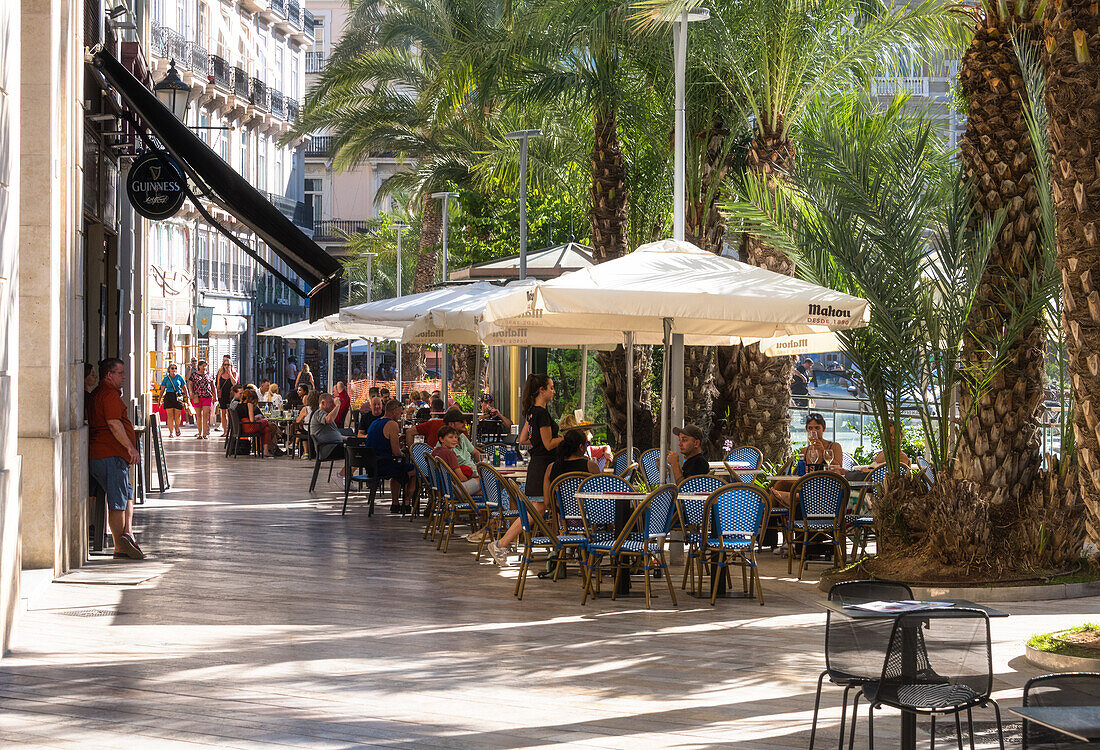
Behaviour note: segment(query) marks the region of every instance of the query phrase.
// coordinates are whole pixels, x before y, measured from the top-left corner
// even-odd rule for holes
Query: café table
[[[860,609],[854,605],[868,604],[871,600],[859,598],[840,597],[818,603],[826,609],[852,619],[883,619],[896,620],[901,614],[908,614],[914,610],[892,612],[888,611]],[[902,665],[903,675],[916,675],[917,653],[919,638],[918,628],[907,628],[902,635]],[[967,600],[955,598],[949,599],[934,598],[923,600],[931,603],[950,604],[950,607],[937,607],[937,609],[974,609],[985,612],[989,618],[1001,618],[1008,617],[1008,613]],[[916,714],[909,711],[901,711],[900,750],[916,750]]]
[[[761,468],[741,467],[733,463],[731,467],[736,474],[750,474],[757,475],[766,474],[767,470]],[[711,472],[728,473],[729,471],[724,462],[720,461],[710,461],[709,465]]]
[[[1027,720],[1085,743],[1100,743],[1100,705],[1086,705],[1084,706],[1028,706],[1016,708],[1008,708],[1009,711]]]
[[[637,492],[579,492],[574,495],[574,498],[587,500],[611,498],[615,500],[615,533],[616,539],[621,535],[627,524],[638,500],[645,497],[645,493]],[[619,585],[616,591],[616,596],[627,596],[631,594],[630,575],[621,575],[619,579]]]

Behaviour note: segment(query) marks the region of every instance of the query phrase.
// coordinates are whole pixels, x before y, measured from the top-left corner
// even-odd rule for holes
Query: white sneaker
[[[465,539],[469,542],[476,544],[478,544],[487,539],[488,535],[488,528],[484,528],[466,535]]]
[[[773,554],[778,555],[787,555],[788,551],[788,545],[784,544],[773,548]]]
[[[508,567],[507,552],[501,547],[497,541],[493,541],[487,548],[495,563],[501,567]]]

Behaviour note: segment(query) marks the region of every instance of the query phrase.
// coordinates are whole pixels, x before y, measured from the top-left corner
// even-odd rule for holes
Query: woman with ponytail
[[[589,442],[586,434],[580,430],[570,430],[564,434],[562,441],[556,450],[556,457],[551,466],[547,468],[543,488],[543,498],[550,497],[550,488],[555,480],[561,475],[572,472],[583,472],[591,474],[597,474],[601,471],[598,465],[588,457],[587,450]]]

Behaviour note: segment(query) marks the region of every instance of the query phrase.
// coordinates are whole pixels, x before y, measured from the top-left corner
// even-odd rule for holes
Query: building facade
[[[188,123],[210,148],[307,234],[313,231],[313,217],[304,204],[304,163],[301,142],[279,143],[299,114],[305,79],[305,53],[313,44],[313,16],[295,0],[246,0],[242,2],[195,0],[151,0],[150,56],[154,78],[161,78],[172,64],[193,91]],[[307,314],[304,301],[214,226],[190,202],[171,220],[151,223],[149,323],[154,380],[168,360],[187,362],[193,355],[217,363],[228,354],[248,381],[281,376],[287,350],[281,339],[256,338],[259,331],[299,320]],[[292,281],[299,279],[249,228],[212,203],[203,206],[221,225]]]
[[[305,200],[314,217],[314,240],[332,255],[339,257],[345,254],[345,236],[364,230],[367,221],[390,209],[390,199],[378,198],[378,190],[383,181],[402,167],[394,154],[376,154],[349,170],[337,171],[333,168],[332,137],[323,132],[314,133],[305,150]],[[323,70],[335,46],[342,36],[350,16],[347,2],[343,0],[311,0],[310,7],[314,17],[314,40],[306,54],[305,65],[307,90]]]

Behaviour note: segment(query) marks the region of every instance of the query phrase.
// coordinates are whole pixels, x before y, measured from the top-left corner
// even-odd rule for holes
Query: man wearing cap
[[[504,433],[511,429],[513,423],[497,409],[494,404],[494,399],[491,394],[485,393],[480,398],[480,412],[479,420],[484,424],[480,429],[486,433],[493,433],[499,435]]]
[[[668,457],[668,463],[674,479],[678,483],[689,477],[710,474],[709,462],[703,457],[701,450],[703,438],[703,434],[700,428],[692,423],[680,428],[674,428],[673,432],[678,438],[679,457],[676,453],[670,453]],[[683,464],[679,463],[682,457]]]

